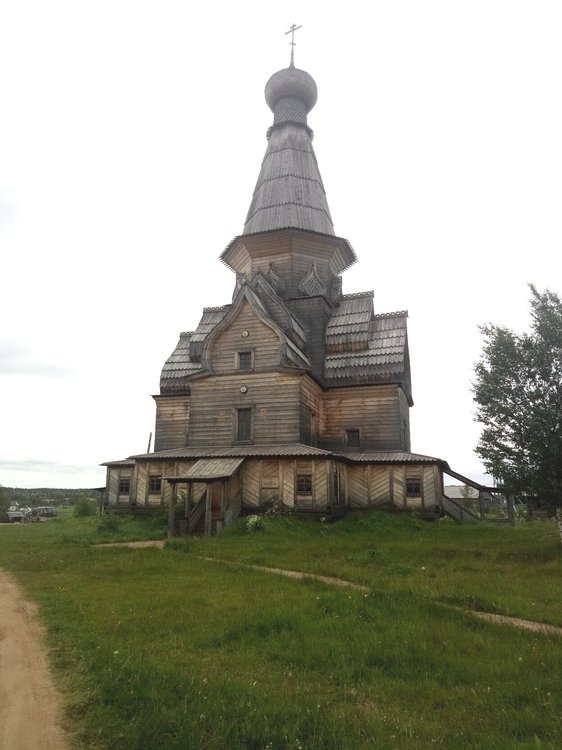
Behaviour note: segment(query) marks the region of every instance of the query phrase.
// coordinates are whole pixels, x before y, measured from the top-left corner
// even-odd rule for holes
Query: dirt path
[[[472,614],[486,620],[502,624],[508,624],[538,632],[562,636],[562,628],[555,626],[528,620],[500,615],[476,611],[472,611]]]
[[[342,579],[297,571],[241,563],[213,558],[196,556],[200,559],[209,562],[220,563],[231,566],[239,566],[292,578],[301,579],[313,579],[329,585],[349,588],[365,592],[370,591],[369,587]],[[537,632],[562,636],[562,628],[555,626],[523,619],[476,611],[469,611],[474,615],[483,619],[501,624],[508,624]],[[165,545],[165,540],[141,542],[126,542],[94,545],[98,547],[131,547],[135,548],[146,547],[157,547],[163,549]]]
[[[60,699],[49,674],[49,667],[44,646],[44,632],[36,620],[36,606],[24,599],[14,579],[4,571],[0,570],[0,750],[69,750],[70,746],[60,727],[61,707]]]

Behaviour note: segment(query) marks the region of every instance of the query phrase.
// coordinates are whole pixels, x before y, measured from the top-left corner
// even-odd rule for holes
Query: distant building
[[[479,496],[479,490],[468,485],[446,485],[444,489],[444,494],[451,499],[459,501],[460,500],[478,500]]]
[[[224,526],[243,509],[283,508],[326,513],[349,507],[385,506],[421,509],[436,515],[442,511],[444,460],[410,452],[410,411],[412,399],[406,311],[375,313],[372,291],[342,294],[342,274],[358,259],[349,242],[335,234],[306,116],[316,103],[317,87],[310,74],[291,65],[270,77],[264,93],[275,119],[267,134],[268,144],[242,234],[231,241],[219,258],[235,275],[232,301],[220,307],[205,308],[196,330],[180,334],[178,344],[163,366],[159,393],[156,397],[155,452],[107,463],[106,507],[139,510],[168,503],[173,497],[185,499],[184,529],[193,530],[197,525],[209,533]],[[190,276],[197,284],[195,257]]]

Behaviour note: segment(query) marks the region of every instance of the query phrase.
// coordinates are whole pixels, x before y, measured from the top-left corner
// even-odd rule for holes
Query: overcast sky
[[[562,292],[562,3],[558,0],[392,0],[365,2],[191,2],[170,0],[4,0],[0,5],[0,485],[26,487],[90,487],[105,484],[105,471],[97,464],[145,451],[153,426],[160,371],[182,331],[196,329],[202,307],[230,303],[235,277],[217,259],[232,237],[241,233],[266,145],[265,133],[273,119],[262,95],[268,76],[289,63],[288,27],[299,23],[295,63],[316,78],[320,98],[308,121],[315,132],[314,145],[337,234],[350,240],[360,261],[344,275],[344,294],[374,289],[376,313],[408,309],[414,403],[411,413],[413,451],[445,458],[454,470],[480,480],[484,471],[473,450],[479,435],[469,386],[483,342],[478,326],[491,321],[521,331],[528,326],[528,283]]]

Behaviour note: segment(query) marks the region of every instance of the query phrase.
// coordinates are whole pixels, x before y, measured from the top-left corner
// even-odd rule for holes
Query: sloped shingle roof
[[[411,402],[410,373],[407,340],[407,311],[372,316],[368,321],[367,296],[356,295],[351,299],[345,299],[330,320],[327,334],[329,343],[325,360],[325,378],[329,385],[342,385],[355,382],[366,383],[401,382]]]

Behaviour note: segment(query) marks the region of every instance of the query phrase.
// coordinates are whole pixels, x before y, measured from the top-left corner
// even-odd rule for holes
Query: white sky
[[[561,292],[562,106],[562,3],[558,0],[376,0],[372,2],[192,2],[168,0],[2,0],[0,14],[0,485],[27,487],[79,487],[104,485],[106,472],[97,464],[145,451],[153,426],[160,371],[182,331],[196,328],[202,307],[229,303],[235,278],[217,259],[228,242],[241,231],[266,145],[265,133],[273,118],[262,96],[267,78],[290,61],[287,30],[293,22],[304,26],[297,34],[296,63],[316,78],[320,100],[308,117],[336,231],[352,243],[360,262],[344,275],[344,293],[375,289],[375,312],[409,309],[409,333],[415,405],[411,413],[413,451],[445,458],[455,470],[479,480],[483,470],[473,451],[479,433],[470,392],[473,367],[483,345],[478,326],[489,321],[522,330],[528,325],[528,282]]]

